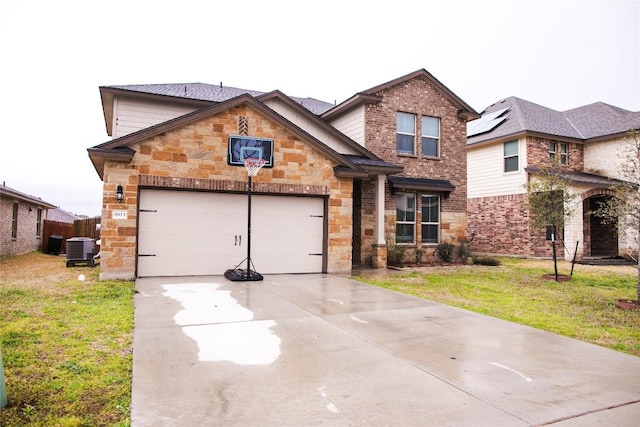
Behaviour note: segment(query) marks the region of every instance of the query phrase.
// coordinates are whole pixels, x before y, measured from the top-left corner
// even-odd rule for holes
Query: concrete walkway
[[[570,426],[637,426],[640,415],[640,358],[533,329],[330,275],[273,275],[260,282],[231,282],[222,277],[139,279],[136,284],[132,411],[132,426],[352,426],[516,426],[539,425]]]

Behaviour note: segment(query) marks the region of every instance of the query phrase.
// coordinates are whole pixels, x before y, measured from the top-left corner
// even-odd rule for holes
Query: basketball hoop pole
[[[235,281],[259,281],[263,280],[263,276],[259,273],[252,269],[253,265],[251,258],[251,213],[252,209],[251,205],[252,183],[252,177],[256,175],[259,169],[266,163],[261,160],[246,159],[245,163],[248,173],[247,196],[248,200],[247,231],[247,257],[237,265],[234,269],[230,269],[225,272],[225,277],[230,280]],[[243,270],[238,267],[246,260],[246,270]]]
[[[251,210],[252,212],[251,205],[252,179],[251,173],[248,176],[248,187],[247,191],[248,197],[248,212],[247,235],[247,256],[246,277],[246,281],[250,280],[251,270]]]

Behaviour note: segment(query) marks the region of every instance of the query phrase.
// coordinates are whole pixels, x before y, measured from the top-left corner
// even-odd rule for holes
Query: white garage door
[[[247,196],[242,194],[209,193],[144,189],[140,192],[138,243],[138,276],[219,275],[241,263],[247,256]],[[263,274],[288,273],[322,273],[323,257],[324,202],[321,198],[254,195],[252,197],[251,256],[256,271]],[[239,268],[246,268],[246,264],[242,263]]]

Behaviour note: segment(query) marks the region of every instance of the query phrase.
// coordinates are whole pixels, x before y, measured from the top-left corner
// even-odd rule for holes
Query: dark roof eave
[[[450,100],[453,104],[458,106],[461,111],[462,110],[473,116],[480,117],[480,114],[475,111],[472,107],[465,102],[452,91],[425,69],[420,69],[413,72],[374,87],[362,92],[365,94],[374,94],[415,78],[422,76],[428,80]],[[457,114],[460,116],[460,110]]]
[[[388,180],[393,192],[397,189],[403,190],[424,191],[429,191],[439,193],[443,193],[445,197],[448,197],[450,193],[454,191],[456,187],[447,180],[426,180],[417,178],[403,177],[396,177],[390,176]]]
[[[98,148],[91,148],[87,149],[88,154],[97,173],[101,180],[103,180],[104,172],[104,164],[105,160],[109,160],[119,162],[131,162],[136,151],[128,147],[123,147],[121,148],[108,149]]]
[[[333,136],[354,150],[367,157],[377,160],[381,160],[379,157],[359,144],[358,144],[317,116],[308,110],[285,94],[277,90],[257,97],[258,100],[263,101],[276,98],[290,107],[296,110],[317,126],[329,134]]]
[[[362,170],[354,169],[338,165],[338,166],[334,167],[334,174],[336,177],[347,178],[366,178],[370,175],[366,171]]]
[[[391,175],[404,172],[404,167],[400,166],[396,167],[387,167],[373,166],[361,165],[362,168],[371,175]]]
[[[11,198],[20,200],[37,206],[41,206],[48,209],[54,209],[58,207],[43,200],[37,198],[33,196],[28,195],[9,188],[5,186],[0,186],[0,195]]]
[[[334,119],[351,110],[361,105],[369,103],[373,103],[373,104],[381,102],[384,99],[380,96],[371,94],[358,93],[350,98],[324,113],[320,116],[322,119],[329,120]]]
[[[521,130],[513,133],[494,137],[481,140],[482,141],[467,142],[467,147],[472,147],[479,146],[484,144],[493,143],[500,141],[506,141],[511,139],[530,136],[540,138],[549,139],[557,141],[565,141],[570,142],[583,143],[590,140],[581,139],[572,137],[561,136],[533,131]]]

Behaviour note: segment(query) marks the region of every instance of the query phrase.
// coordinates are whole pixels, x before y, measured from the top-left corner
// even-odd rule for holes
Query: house
[[[310,98],[292,98],[277,90],[265,93],[217,85],[189,84],[133,85],[100,87],[106,129],[112,140],[88,149],[89,156],[103,183],[101,278],[220,274],[244,261],[247,239],[247,172],[241,163],[232,161],[238,141],[260,142],[259,155],[269,154],[269,163],[252,180],[251,254],[257,271],[264,273],[350,272],[354,262],[386,267],[387,239],[409,248],[435,247],[440,240],[464,237],[466,226],[466,187],[465,134],[467,120],[480,116],[425,70],[420,70],[357,94],[338,106]]]
[[[67,223],[73,224],[76,220],[85,219],[89,218],[85,215],[77,215],[60,208],[49,210],[47,216],[47,220],[52,221]]]
[[[564,258],[612,257],[634,248],[634,239],[624,227],[618,233],[616,226],[590,214],[603,201],[616,195],[611,186],[621,177],[620,168],[624,153],[632,147],[628,130],[640,127],[640,112],[632,112],[600,102],[565,111],[558,111],[515,97],[511,97],[493,104],[482,113],[482,118],[469,123],[467,151],[468,173],[468,213],[469,229],[475,233],[470,248],[479,253],[548,257],[552,254],[551,235],[544,229],[531,228],[526,200],[526,184],[538,175],[541,167],[559,163],[570,182],[570,192],[576,195],[572,217],[565,217],[564,228],[557,231],[564,246]]]
[[[15,255],[42,249],[42,237],[43,223],[49,209],[53,209],[57,207],[37,197],[26,194],[6,186],[4,182],[0,187],[0,256]]]

